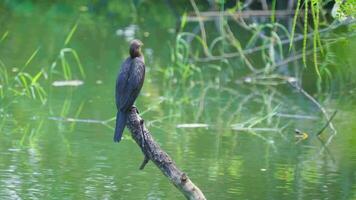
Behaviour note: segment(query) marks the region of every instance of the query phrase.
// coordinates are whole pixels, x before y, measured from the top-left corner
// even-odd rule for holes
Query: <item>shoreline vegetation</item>
[[[153,100],[141,107],[141,117],[151,113],[158,114],[155,118],[146,122],[147,127],[160,129],[157,124],[168,123],[178,130],[202,129],[223,130],[227,129],[234,132],[246,132],[266,143],[275,153],[278,149],[266,132],[272,132],[284,141],[290,140],[288,134],[293,126],[301,126],[298,120],[308,123],[315,123],[315,129],[298,131],[305,136],[294,144],[299,145],[311,138],[317,138],[321,145],[312,157],[318,157],[324,153],[331,154],[328,148],[339,131],[333,122],[337,110],[330,105],[331,99],[344,98],[334,94],[338,91],[353,92],[355,70],[353,62],[343,60],[337,52],[347,52],[349,56],[356,37],[355,27],[355,6],[346,1],[295,0],[281,1],[271,0],[235,2],[227,1],[209,1],[201,4],[194,0],[190,0],[187,5],[179,7],[170,1],[166,1],[168,9],[175,13],[176,27],[172,39],[165,47],[166,59],[155,57],[157,53],[148,46],[148,63],[155,66],[150,68],[146,89],[145,96],[156,95]],[[82,13],[71,22],[69,30],[62,30],[61,45],[50,45],[51,54],[47,54],[46,45],[37,45],[24,60],[15,60],[22,65],[15,66],[6,61],[1,53],[10,52],[12,44],[17,42],[11,27],[0,28],[0,128],[21,124],[22,116],[17,117],[19,111],[15,108],[20,101],[38,108],[25,116],[30,116],[32,122],[18,128],[22,134],[18,142],[19,146],[35,146],[46,121],[55,121],[61,129],[64,123],[69,123],[69,130],[73,131],[78,123],[95,124],[106,127],[109,132],[113,130],[114,116],[100,119],[100,115],[83,116],[93,99],[73,103],[73,96],[78,95],[76,89],[91,83],[97,88],[109,85],[106,81],[115,78],[112,72],[107,73],[114,77],[91,78],[103,71],[108,72],[102,67],[108,63],[100,63],[100,51],[97,60],[83,55],[75,42],[79,40],[86,40],[85,31],[90,31],[92,16],[98,16],[98,21],[119,16],[121,10],[115,6],[109,7],[98,3],[79,7]],[[152,37],[148,31],[142,31],[136,25],[119,31],[128,41],[135,34],[148,40]],[[130,16],[137,25],[143,20],[138,11],[142,9],[133,3],[132,9],[136,11],[134,16]],[[1,5],[0,12],[8,8],[14,12],[24,8],[8,2]],[[68,139],[63,134],[62,141],[69,155],[73,151]],[[205,199],[203,193],[188,179],[200,197],[195,198],[185,194],[188,199]],[[145,148],[134,135],[136,128],[131,126],[132,136],[145,154]],[[36,112],[43,109],[49,115],[37,117]],[[63,97],[59,104],[54,98],[60,93]],[[40,61],[37,59],[44,55],[50,55]],[[178,170],[181,178],[186,174]],[[303,101],[304,105],[298,105],[298,101]],[[125,140],[132,140],[125,134]],[[90,70],[98,70],[93,75]],[[34,4],[30,9],[37,9]],[[86,91],[94,92],[87,87]],[[153,60],[161,60],[157,64]],[[117,57],[115,51],[112,57]]]

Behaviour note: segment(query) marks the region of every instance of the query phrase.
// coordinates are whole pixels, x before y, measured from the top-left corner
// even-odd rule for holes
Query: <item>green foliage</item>
[[[272,0],[272,6],[271,10],[272,10],[271,18],[271,22],[274,23],[275,21],[275,16],[276,4],[276,0]]]
[[[28,59],[25,63],[25,64],[21,70],[20,69],[21,72],[25,70],[26,68],[31,62],[35,57],[37,54],[40,48],[37,48]]]
[[[73,78],[73,69],[75,66],[78,70],[79,74],[82,78],[86,78],[85,77],[84,67],[83,67],[78,54],[73,48],[62,48],[57,59],[53,62],[51,67],[43,67],[38,71],[32,70],[30,71],[36,71],[31,73],[27,70],[40,51],[40,47],[39,46],[28,58],[24,63],[24,65],[17,71],[15,67],[13,71],[17,73],[13,75],[8,72],[8,66],[0,59],[0,98],[5,99],[3,98],[11,99],[23,96],[36,100],[38,100],[44,105],[47,101],[48,93],[43,86],[43,82],[44,83],[48,84],[47,75],[48,74],[52,77],[55,72],[54,69],[58,60],[61,62],[62,70],[62,74],[65,79],[68,80]],[[71,29],[66,38],[63,46],[67,46],[76,30],[78,26],[78,21]],[[1,38],[0,42],[9,36],[9,31],[6,31]],[[48,81],[52,81],[51,79]]]
[[[319,9],[320,11],[319,4],[319,0],[311,0],[311,8],[314,25],[313,38],[313,58],[315,70],[317,73],[318,77],[320,77],[317,55],[318,51],[318,45],[317,41],[321,42],[320,41],[319,30]],[[320,46],[321,48],[321,45]],[[305,55],[305,52],[304,53]]]
[[[332,15],[339,20],[343,20],[347,17],[349,17],[356,18],[356,0],[349,0],[345,1],[341,0],[335,0],[335,2],[334,7],[332,11]]]
[[[289,46],[289,50],[291,50],[293,44],[295,32],[296,24],[297,24],[297,20],[299,13],[301,2],[301,0],[298,0],[297,2],[297,6],[295,11],[295,15],[294,15],[292,28],[290,41]]]
[[[307,66],[306,57],[306,49],[307,41],[308,25],[308,0],[305,0],[304,9],[304,26],[303,37],[304,35],[303,42],[303,60],[304,66]]]
[[[298,0],[295,14],[293,20],[292,30],[291,33],[290,50],[294,43],[294,37],[296,30],[296,25],[298,21],[298,17],[300,14],[300,8],[304,8],[304,12],[303,45],[303,62],[306,67],[307,65],[307,51],[306,53],[307,46],[308,34],[311,33],[313,34],[313,38],[312,42],[313,46],[313,62],[315,71],[320,79],[321,75],[319,61],[318,56],[319,52],[323,53],[323,45],[320,38],[319,27],[322,22],[320,20],[320,16],[326,12],[321,12],[323,3],[321,0],[304,0],[302,3],[302,0]],[[346,1],[340,0],[336,0],[332,13],[334,17],[340,20],[344,20],[347,17],[355,17],[356,9],[355,11],[356,0]],[[309,20],[310,15],[312,18],[313,24],[313,29],[310,31],[308,30]]]
[[[64,44],[65,45],[67,45],[70,41],[73,36],[73,35],[77,29],[78,25],[78,21],[72,28],[67,36],[65,41]]]
[[[20,86],[20,91],[13,89],[11,90],[16,94],[21,95],[23,94],[30,98],[35,99],[39,99],[44,105],[47,99],[47,93],[38,81],[41,76],[42,76],[43,72],[41,71],[34,76],[31,76],[31,75],[27,73],[21,72],[15,77],[15,79]]]
[[[80,74],[84,79],[85,75],[84,69],[79,58],[78,54],[74,49],[70,48],[65,48],[60,51],[59,58],[61,62],[62,69],[64,77],[67,80],[69,80],[73,78],[72,67],[67,60],[66,54],[71,54],[74,59],[76,63],[77,68],[79,69]]]
[[[0,44],[3,40],[5,40],[9,33],[9,31],[8,31],[4,32],[5,33],[1,36],[0,40]]]
[[[307,47],[308,31],[309,9],[311,10],[311,14],[313,22],[313,59],[315,70],[319,77],[320,77],[320,75],[318,63],[318,59],[317,55],[319,46],[321,49],[321,45],[319,31],[320,18],[319,17],[321,8],[320,4],[320,0],[304,0],[303,4],[304,8],[304,15],[303,44],[303,60],[304,66],[307,66],[307,62],[306,58],[307,56],[306,51]],[[297,18],[298,18],[302,0],[298,0],[295,15],[294,14],[292,29],[291,33],[290,48],[290,50],[294,42],[294,37],[296,29],[295,29],[297,22]]]
[[[0,59],[0,98],[6,98],[4,97],[12,98],[20,96],[26,96],[33,99],[39,99],[44,105],[47,99],[47,93],[39,82],[41,77],[43,77],[43,72],[42,70],[38,72],[33,76],[26,72],[24,72],[34,58],[37,54],[40,48],[37,48],[31,55],[27,60],[21,70],[17,72],[15,76],[10,76],[7,70],[7,67],[4,62]]]

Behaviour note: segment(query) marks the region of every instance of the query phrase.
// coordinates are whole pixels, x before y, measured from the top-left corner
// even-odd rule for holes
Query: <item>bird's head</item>
[[[133,58],[142,56],[141,47],[144,44],[139,40],[135,39],[131,41],[129,53],[130,53],[130,57]]]

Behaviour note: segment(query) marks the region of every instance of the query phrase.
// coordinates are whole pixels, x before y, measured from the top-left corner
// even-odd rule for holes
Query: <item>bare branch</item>
[[[174,162],[165,151],[163,151],[159,145],[155,142],[152,136],[143,123],[143,119],[139,116],[135,107],[131,109],[128,118],[127,125],[131,132],[131,135],[141,149],[141,150],[145,157],[140,169],[143,169],[150,159],[161,171],[173,184],[177,188],[178,188],[185,197],[190,200],[204,200],[206,199],[204,195],[198,187],[190,180],[188,176],[177,167]]]

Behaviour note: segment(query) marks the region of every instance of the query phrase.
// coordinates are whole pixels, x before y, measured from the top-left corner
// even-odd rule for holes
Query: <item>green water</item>
[[[153,136],[181,168],[203,192],[208,199],[356,199],[356,134],[356,105],[354,89],[344,91],[323,101],[329,113],[338,109],[338,113],[333,121],[338,133],[331,138],[333,132],[328,128],[321,136],[321,141],[314,135],[326,121],[313,103],[288,86],[274,88],[253,86],[241,86],[225,79],[226,74],[237,73],[228,68],[215,79],[216,71],[200,65],[204,79],[191,79],[180,85],[179,76],[171,78],[166,73],[168,69],[176,67],[170,55],[175,41],[175,17],[165,4],[150,4],[143,2],[138,6],[123,3],[93,10],[81,1],[72,4],[60,3],[34,5],[29,1],[5,1],[0,7],[0,37],[8,30],[8,35],[0,44],[0,59],[5,64],[10,76],[23,67],[34,51],[40,49],[25,70],[33,76],[43,68],[53,73],[40,80],[48,94],[46,104],[23,96],[2,98],[0,104],[0,199],[183,199],[182,195],[169,182],[153,164],[149,163],[143,171],[138,170],[143,158],[142,153],[126,131],[122,142],[115,144],[112,140],[115,114],[114,85],[120,62],[127,56],[128,40],[134,37],[143,39],[147,66],[146,80],[141,94],[136,104]],[[263,120],[257,127],[287,127],[280,131],[257,131],[253,132],[232,130],[231,125],[251,119],[262,111],[275,109],[280,113],[299,114],[314,117],[310,119],[299,119],[283,117]],[[73,72],[72,79],[84,80],[84,84],[76,87],[53,87],[52,82],[64,79],[60,62],[57,58],[64,46],[76,51],[85,70],[85,77],[81,76],[74,58],[67,56]],[[294,133],[295,128],[308,132],[309,138],[296,143]],[[177,124],[206,123],[210,128],[177,128]],[[66,39],[76,22],[78,26],[68,44],[64,45]],[[350,53],[343,53],[345,61],[352,61]],[[341,45],[345,52],[350,52],[350,46]],[[59,64],[49,70],[55,60]],[[65,121],[71,117],[77,122]],[[329,140],[327,148],[322,145]],[[268,103],[261,103],[263,99]]]

